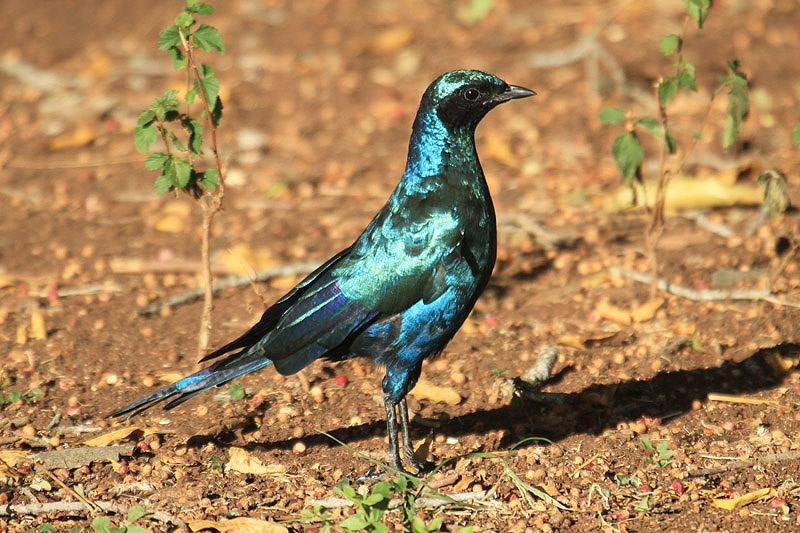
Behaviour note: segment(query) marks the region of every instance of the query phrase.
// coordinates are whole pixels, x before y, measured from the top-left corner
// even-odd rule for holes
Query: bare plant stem
[[[213,307],[213,299],[212,278],[210,260],[210,241],[212,221],[217,212],[221,209],[224,192],[224,181],[221,164],[217,148],[216,130],[207,96],[201,82],[202,76],[195,60],[193,52],[194,49],[182,30],[178,32],[186,55],[188,65],[197,81],[199,88],[199,93],[205,113],[210,135],[210,145],[215,161],[218,180],[218,186],[212,191],[205,189],[200,200],[202,212],[202,235],[201,250],[202,278],[204,289],[204,302],[198,339],[198,357],[202,357],[205,353],[209,344],[209,339],[211,327],[211,318]]]

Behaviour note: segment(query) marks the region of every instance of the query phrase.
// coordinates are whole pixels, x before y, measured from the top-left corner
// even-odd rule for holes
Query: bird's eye
[[[466,100],[471,101],[476,101],[480,96],[480,91],[474,88],[469,88],[464,92],[464,96]]]

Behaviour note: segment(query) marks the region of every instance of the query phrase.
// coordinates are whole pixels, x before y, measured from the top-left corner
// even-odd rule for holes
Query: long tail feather
[[[112,418],[128,414],[123,420],[127,420],[132,417],[167,399],[173,398],[164,406],[164,410],[169,410],[182,403],[199,393],[212,387],[224,384],[240,376],[271,364],[271,360],[262,358],[248,360],[221,370],[214,370],[220,365],[213,365],[175,382],[112,412],[108,416]]]

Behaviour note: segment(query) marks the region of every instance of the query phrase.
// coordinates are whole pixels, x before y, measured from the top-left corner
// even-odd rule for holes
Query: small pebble
[[[201,405],[197,407],[195,411],[197,416],[199,417],[203,417],[207,416],[208,412],[208,407],[204,405]]]
[[[149,463],[142,466],[141,471],[142,475],[143,475],[147,476],[151,474],[152,470],[152,466]]]
[[[311,388],[309,392],[312,398],[316,403],[320,403],[324,402],[325,398],[324,392],[320,386],[316,385]]]
[[[292,452],[295,456],[301,457],[305,455],[307,450],[307,446],[301,441],[298,441],[293,445]]]
[[[25,435],[30,436],[34,436],[36,433],[35,429],[32,425],[28,424],[21,428],[21,432]]]
[[[297,439],[299,439],[303,437],[304,436],[304,432],[303,428],[298,426],[294,428],[292,432],[292,436]]]
[[[107,375],[105,380],[108,385],[114,385],[119,382],[119,378],[116,373],[112,373]]]
[[[155,382],[154,383],[154,379],[150,376],[146,376],[142,378],[142,385],[149,388],[153,386]]]

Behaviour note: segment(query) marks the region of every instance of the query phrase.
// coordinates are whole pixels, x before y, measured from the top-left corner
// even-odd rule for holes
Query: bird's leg
[[[405,471],[400,458],[398,446],[398,429],[396,408],[396,404],[385,393],[384,398],[384,402],[387,420],[387,430],[389,442],[389,457],[391,465],[401,471]],[[401,408],[401,424],[403,421],[403,413],[405,413],[405,423],[403,426],[403,432],[404,444],[407,434],[407,411]],[[400,405],[405,407],[405,400],[402,400]]]
[[[405,397],[398,403],[398,409],[403,442],[405,457],[410,464],[417,470],[416,475],[419,476],[430,470],[430,465],[420,461],[415,455],[412,441],[411,441],[408,410],[406,398]]]

